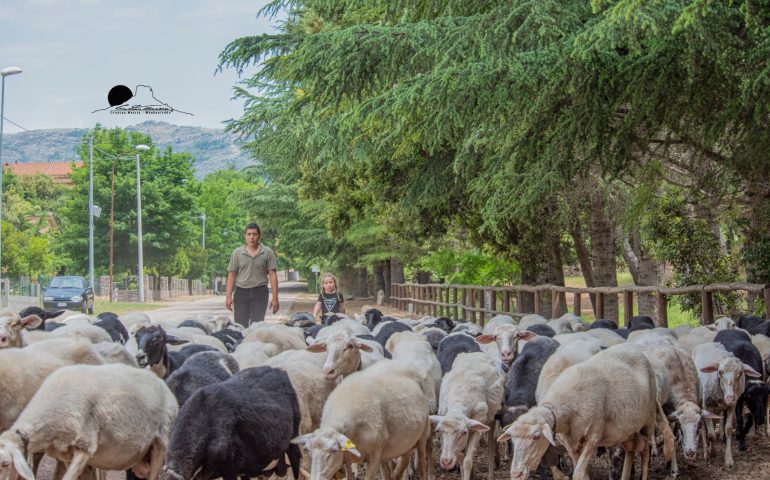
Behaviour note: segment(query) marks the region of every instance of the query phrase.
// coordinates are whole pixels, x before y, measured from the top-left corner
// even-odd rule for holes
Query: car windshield
[[[55,277],[51,282],[49,288],[62,288],[66,289],[71,288],[84,288],[84,282],[82,278],[76,277]]]

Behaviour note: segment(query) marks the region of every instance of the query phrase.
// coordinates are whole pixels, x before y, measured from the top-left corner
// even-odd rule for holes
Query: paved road
[[[232,318],[232,313],[225,308],[225,298],[222,294],[197,301],[179,302],[169,307],[146,311],[152,321],[163,320],[176,320],[181,321],[198,316],[210,316],[227,315]],[[277,314],[271,314],[268,306],[268,313],[265,319],[269,322],[277,322],[287,319],[289,311],[296,300],[298,293],[306,291],[306,282],[281,282],[279,286],[279,296],[280,308]]]

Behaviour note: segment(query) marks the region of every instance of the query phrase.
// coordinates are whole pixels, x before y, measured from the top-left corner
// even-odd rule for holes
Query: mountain
[[[150,135],[157,146],[161,148],[171,146],[175,152],[187,152],[193,155],[196,177],[201,178],[212,172],[233,167],[239,169],[255,163],[241,147],[238,137],[221,129],[174,125],[165,122],[149,120],[126,129]],[[2,150],[3,162],[12,163],[69,161],[77,159],[76,148],[87,130],[75,128],[45,129],[10,134],[4,133]]]

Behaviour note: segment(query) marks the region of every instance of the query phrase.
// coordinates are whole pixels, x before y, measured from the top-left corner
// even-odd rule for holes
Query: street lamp
[[[138,284],[138,301],[143,304],[144,301],[144,289],[143,266],[143,254],[142,231],[141,196],[140,163],[140,152],[149,151],[150,147],[143,145],[136,145],[135,149],[137,150],[136,159],[136,180],[137,202],[137,224],[138,246],[138,275],[139,279]]]
[[[2,76],[2,84],[0,96],[0,257],[2,250],[2,198],[3,176],[2,149],[3,130],[4,118],[4,100],[5,96],[4,91],[5,81],[5,77],[8,76],[22,73],[22,69],[18,67],[6,67],[0,71],[0,76]],[[2,278],[2,264],[0,259],[0,279]],[[0,281],[0,287],[2,286],[2,282]],[[0,293],[2,293],[2,288],[0,288]],[[2,298],[0,298],[0,303],[2,303]]]
[[[202,247],[205,251],[205,227],[206,217],[207,219],[205,212],[201,212],[199,219],[200,218],[202,222]]]

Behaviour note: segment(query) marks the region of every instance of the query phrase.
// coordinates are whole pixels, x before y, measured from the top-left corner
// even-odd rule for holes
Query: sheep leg
[[[57,459],[56,461],[56,465],[53,477],[53,480],[61,480],[63,477],[67,467],[66,466],[63,462]]]
[[[426,450],[425,454],[423,458],[427,465],[427,480],[433,480],[435,477],[435,468],[432,460],[433,456],[434,443],[433,439],[432,430],[429,430],[426,445]]]
[[[370,458],[366,465],[366,471],[365,480],[375,480],[376,476],[380,473],[380,452],[376,452]],[[386,470],[383,467],[383,478]]]
[[[344,466],[345,473],[347,480],[355,480],[356,477],[349,462],[344,462],[343,468]],[[308,473],[308,478],[310,477]]]
[[[574,469],[572,480],[589,480],[587,473],[588,465],[597,447],[598,440],[595,436],[591,435],[585,441],[583,445],[577,462]]]
[[[147,480],[158,480],[160,474],[165,460],[166,452],[166,444],[160,439],[155,439],[151,447],[150,454],[150,468]]]
[[[622,470],[621,480],[630,480],[631,476],[631,472],[633,464],[634,458],[634,452],[624,448],[624,461],[623,465]]]
[[[432,477],[432,470],[429,472],[429,466],[432,462],[429,461],[429,453],[432,449],[431,440],[431,426],[429,422],[427,422],[423,435],[418,442],[417,447],[417,461],[419,480],[427,480]],[[426,474],[431,476],[429,477]]]
[[[495,454],[497,450],[497,443],[494,436],[495,432],[495,424],[493,420],[490,430],[487,433],[487,443],[488,465],[487,480],[494,480],[495,470]]]
[[[472,471],[476,452],[481,436],[481,432],[476,431],[472,431],[469,436],[468,444],[466,448],[465,457],[462,462],[462,467],[461,476],[462,480],[471,480]]]
[[[649,445],[645,445],[642,450],[641,455],[642,467],[641,480],[647,480],[649,473],[649,468],[651,453],[651,449]],[[644,440],[641,441],[644,443]]]
[[[75,450],[68,468],[62,480],[78,480],[78,479],[87,465],[90,458],[89,453],[82,450]]]
[[[732,407],[727,410],[727,414],[725,424],[725,433],[726,437],[725,452],[725,467],[731,467],[734,465],[731,448],[733,431],[733,424],[735,413],[735,409],[736,408]]]
[[[705,425],[700,425],[699,428],[700,435],[702,439],[703,447],[703,453],[704,461],[709,461],[709,447]]]
[[[709,446],[709,457],[712,457],[716,455],[716,436],[713,421],[710,419],[705,419],[707,433]]]
[[[43,458],[44,454],[44,452],[37,452],[32,455],[32,464],[31,464],[33,472],[34,472],[36,476],[38,473],[38,469]]]

